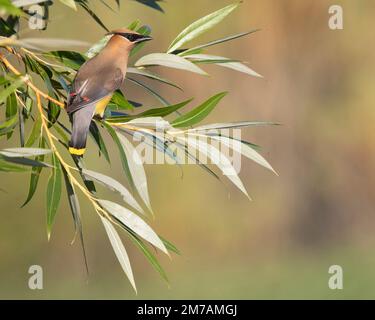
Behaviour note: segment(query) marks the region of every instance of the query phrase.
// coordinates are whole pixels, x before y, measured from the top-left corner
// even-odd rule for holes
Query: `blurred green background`
[[[132,262],[139,294],[134,294],[115,256],[99,219],[87,203],[82,208],[90,274],[87,279],[79,244],[69,245],[74,233],[71,215],[65,196],[62,200],[51,241],[47,242],[45,222],[45,184],[49,173],[44,172],[37,195],[27,207],[19,209],[27,195],[29,175],[0,173],[0,201],[1,213],[0,236],[0,298],[43,299],[109,298],[124,299],[184,299],[317,298],[330,299],[353,298],[375,298],[375,242],[374,229],[375,155],[373,125],[375,119],[373,77],[375,64],[373,35],[375,2],[371,0],[352,1],[304,0],[248,0],[227,19],[200,39],[199,43],[259,27],[262,31],[231,43],[211,48],[209,53],[245,60],[266,79],[258,79],[215,66],[206,67],[212,76],[207,77],[159,68],[160,73],[173,79],[185,88],[184,94],[164,87],[156,87],[173,102],[194,96],[198,102],[217,92],[227,90],[231,93],[204,122],[216,122],[242,120],[268,120],[283,123],[278,127],[253,128],[242,131],[245,138],[263,146],[263,153],[279,173],[280,178],[243,159],[241,176],[254,201],[250,202],[229,183],[221,184],[195,166],[185,166],[183,180],[178,167],[150,165],[146,167],[156,220],[151,223],[157,231],[177,245],[183,254],[170,260],[158,254],[171,280],[169,288],[129,241],[124,237]],[[91,1],[96,12],[110,28],[119,28],[138,18],[152,27],[155,40],[149,43],[141,53],[165,51],[172,39],[186,26],[198,18],[228,4],[229,0],[170,0],[161,6],[167,11],[162,14],[131,1],[123,1],[121,11],[113,13],[97,1]],[[46,32],[24,31],[23,37],[52,37],[84,40],[93,43],[102,37],[104,31],[81,9],[77,14],[57,2],[50,14],[51,20]],[[90,148],[86,157],[87,167],[110,175],[124,182],[115,149],[111,144],[113,164],[109,166]],[[334,32],[328,28],[328,7],[333,4],[341,4],[344,10],[344,30]],[[31,291],[28,287],[28,267],[33,264],[42,265],[44,272],[44,290]],[[344,272],[344,290],[331,291],[328,287],[328,267],[335,264],[342,265]],[[125,91],[130,98],[141,99],[148,104],[159,105],[130,84],[126,84]],[[105,190],[101,190],[103,197],[110,196]],[[0,146],[12,145],[18,138],[14,140]]]

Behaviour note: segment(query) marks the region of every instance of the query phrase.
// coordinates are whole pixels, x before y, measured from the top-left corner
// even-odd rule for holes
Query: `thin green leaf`
[[[128,101],[120,90],[116,90],[118,91],[115,91],[110,102],[110,103],[115,104],[118,109],[123,110],[134,110],[134,106]]]
[[[126,79],[135,84],[139,86],[144,89],[163,104],[167,106],[168,105],[169,105],[168,101],[161,96],[161,95],[144,83],[138,80],[136,80],[132,78],[126,78]]]
[[[261,77],[262,79],[262,76],[244,64],[224,57],[212,55],[202,54],[191,54],[193,55],[189,55],[183,56],[187,59],[192,60],[196,62],[211,63],[213,63],[219,66],[231,69],[240,72],[244,73],[248,75],[256,77]]]
[[[186,43],[199,36],[205,32],[219,23],[235,9],[236,9],[241,2],[238,2],[227,6],[200,19],[196,21],[183,30],[178,36],[174,39],[169,47],[167,52],[170,53],[182,47]]]
[[[147,117],[164,117],[173,113],[177,111],[185,106],[193,100],[194,99],[190,99],[174,105],[158,108],[152,108],[141,113],[135,115],[127,116],[118,116],[112,117],[105,119],[109,122],[113,122],[117,123],[122,122],[126,122],[135,119]]]
[[[124,201],[124,202],[128,204],[139,212],[144,213],[143,209],[141,207],[126,187],[125,187],[120,183],[116,180],[108,176],[104,175],[100,173],[85,169],[81,171],[84,175],[89,177],[100,183],[102,185],[108,188],[113,191],[118,192],[122,197]]]
[[[163,242],[166,248],[170,251],[178,255],[181,255],[181,253],[176,246],[166,239],[160,236],[159,237]]]
[[[6,113],[6,119],[8,120],[12,118],[17,116],[18,107],[17,104],[17,100],[14,92],[7,97],[6,102],[6,110],[5,115]],[[7,135],[7,137],[9,140],[13,133],[11,130]]]
[[[90,134],[93,138],[97,145],[101,154],[103,154],[108,163],[110,163],[110,161],[109,154],[104,141],[101,135],[100,131],[98,127],[94,121],[92,121],[90,125]]]
[[[196,53],[201,50],[207,47],[213,46],[219,44],[236,39],[259,31],[259,29],[255,29],[250,31],[237,34],[222,38],[197,46],[194,47],[186,50],[183,50],[179,55],[183,56],[191,54]]]
[[[8,148],[0,150],[0,154],[9,157],[24,157],[37,156],[49,154],[52,152],[50,149],[35,148]]]
[[[130,237],[133,242],[141,251],[146,258],[150,263],[152,266],[161,276],[168,284],[169,282],[168,278],[166,274],[166,273],[153,253],[151,252],[147,246],[134,232],[129,229],[125,229],[128,231],[129,238]]]
[[[104,24],[98,16],[91,10],[86,2],[87,1],[78,1],[79,4],[100,26],[108,32],[109,32],[109,30]]]
[[[130,67],[127,71],[128,74],[134,74],[143,76],[150,79],[158,81],[165,84],[169,85],[178,89],[182,90],[182,88],[170,81],[155,74],[150,72],[143,69],[139,69]]]
[[[60,201],[62,188],[62,171],[60,163],[55,154],[52,154],[52,164],[54,167],[48,181],[47,190],[47,228],[48,240],[50,237],[52,228]]]
[[[223,92],[218,94],[217,94],[212,97],[199,106],[192,110],[186,114],[179,117],[172,122],[173,127],[186,127],[191,126],[200,122],[210,113],[227,93],[228,92]]]
[[[131,144],[127,138],[121,134],[117,133],[117,136],[120,142],[125,153],[132,178],[135,187],[142,199],[151,213],[153,212],[151,205],[148,191],[147,178],[142,161],[141,157],[135,147]]]
[[[27,168],[10,163],[0,158],[0,172],[24,172],[29,171]]]
[[[177,136],[177,139],[181,141],[186,145],[186,143],[189,147],[198,151],[198,152],[211,159],[212,163],[213,163],[220,168],[225,176],[239,189],[247,196],[249,200],[251,200],[243,184],[231,162],[224,153],[220,152],[220,150],[213,146],[200,139],[193,138],[191,137]]]
[[[101,206],[117,220],[120,223],[128,227],[138,235],[156,247],[169,256],[168,251],[163,243],[158,236],[147,223],[138,216],[129,210],[113,202],[105,200],[98,200]]]
[[[43,168],[44,167],[33,167],[32,170],[30,178],[28,195],[27,198],[21,207],[25,206],[30,202],[34,195],[36,191],[39,180],[40,175]],[[43,138],[41,136],[39,139],[39,144],[38,144],[40,148],[44,148],[45,147],[45,143]],[[45,156],[43,155],[42,155],[35,158],[36,161],[44,161]]]
[[[163,1],[161,0],[134,0],[136,1],[147,6],[156,10],[164,13],[164,11],[158,3],[159,2]]]
[[[122,268],[129,280],[136,293],[137,291],[132,270],[129,258],[125,248],[117,232],[110,222],[105,217],[100,216],[102,222],[109,238],[114,251],[119,261]]]
[[[200,126],[195,128],[189,129],[189,132],[194,131],[216,130],[224,129],[237,128],[246,127],[257,126],[261,126],[278,125],[278,123],[261,121],[239,121],[241,122],[220,123],[211,124],[207,125]]]
[[[105,127],[115,143],[117,145],[119,152],[122,166],[126,176],[131,186],[134,187],[134,184],[131,172],[129,168],[127,157],[125,153],[122,145],[115,131],[110,125],[105,123],[106,122],[102,122],[103,126]]]
[[[16,116],[13,117],[9,119],[4,122],[0,123],[0,136],[8,133],[13,131],[15,127],[16,126],[18,121],[18,117]]]
[[[240,141],[232,139],[232,138],[220,136],[210,136],[212,140],[213,139],[219,141],[228,147],[239,153],[243,155],[249,159],[254,161],[255,162],[271,171],[277,175],[279,175],[277,173],[272,167],[266,159],[251,147],[249,145],[241,143]]]
[[[18,88],[23,84],[26,78],[27,77],[19,77],[9,83],[11,84],[5,87],[5,88],[1,90],[0,95],[0,104],[5,102],[9,95],[10,95]]]
[[[80,207],[78,198],[75,192],[74,187],[71,183],[68,175],[65,169],[62,166],[62,170],[64,177],[65,183],[68,199],[74,222],[75,230],[75,234],[74,238],[75,240],[77,233],[79,236],[81,245],[87,274],[88,274],[88,266],[86,252],[84,242],[83,231],[81,219]]]
[[[42,117],[38,116],[34,123],[32,130],[29,137],[26,142],[25,147],[30,148],[40,136],[41,134],[42,123],[41,118]]]
[[[191,62],[187,60],[182,57],[176,55],[165,53],[151,53],[139,59],[135,64],[136,67],[157,66],[163,66],[187,71],[203,75],[207,75],[207,73],[203,70]]]
[[[22,165],[34,167],[51,167],[49,164],[35,160],[26,158],[18,157],[9,157],[1,155],[0,156],[1,158],[9,162]]]
[[[19,129],[20,141],[20,145],[21,147],[25,147],[25,121],[24,117],[25,117],[21,106],[18,111],[19,123]]]

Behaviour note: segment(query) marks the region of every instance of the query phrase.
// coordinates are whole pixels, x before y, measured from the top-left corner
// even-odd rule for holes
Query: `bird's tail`
[[[89,131],[90,125],[95,109],[95,104],[91,105],[88,105],[81,109],[73,113],[71,117],[72,125],[72,131],[71,138],[69,144],[69,152],[74,155],[81,156],[85,153],[86,147],[87,136]]]

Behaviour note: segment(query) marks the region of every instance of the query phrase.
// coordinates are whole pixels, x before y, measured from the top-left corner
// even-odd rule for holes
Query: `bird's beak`
[[[139,43],[148,41],[153,40],[153,38],[149,36],[144,36],[142,37],[141,37],[134,41],[134,43]]]

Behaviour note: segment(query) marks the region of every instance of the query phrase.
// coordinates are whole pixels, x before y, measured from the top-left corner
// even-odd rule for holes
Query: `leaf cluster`
[[[49,238],[57,215],[63,192],[66,192],[74,223],[75,235],[79,237],[86,261],[81,216],[79,191],[83,198],[90,202],[102,221],[117,258],[135,291],[136,287],[129,257],[116,229],[122,229],[165,281],[167,277],[152,248],[158,249],[169,256],[170,252],[179,254],[178,249],[154,231],[147,222],[153,214],[148,188],[146,173],[138,152],[130,138],[136,134],[140,135],[155,149],[179,164],[178,148],[188,157],[197,161],[198,165],[219,180],[218,175],[207,165],[199,162],[199,157],[191,153],[192,149],[210,158],[223,171],[233,167],[230,161],[213,145],[198,143],[194,137],[207,136],[212,142],[219,141],[228,147],[268,169],[274,171],[270,165],[258,152],[258,147],[252,143],[221,135],[218,130],[272,124],[268,122],[249,121],[200,125],[226,96],[226,92],[218,93],[192,107],[193,99],[172,104],[153,87],[152,82],[172,87],[176,90],[182,90],[181,86],[171,80],[161,76],[154,69],[155,65],[207,76],[202,66],[212,64],[256,77],[261,76],[242,62],[235,59],[205,53],[209,48],[252,34],[257,30],[244,32],[192,46],[187,45],[221,22],[241,4],[231,4],[196,21],[179,33],[166,50],[147,54],[135,59],[128,69],[127,80],[137,85],[154,98],[157,105],[140,112],[136,110],[144,102],[131,100],[130,93],[118,90],[113,96],[107,108],[105,120],[93,120],[90,129],[90,137],[100,156],[110,164],[112,155],[104,137],[110,137],[117,151],[127,183],[123,184],[111,177],[87,168],[81,158],[70,157],[67,152],[70,130],[65,123],[67,118],[63,110],[75,74],[83,63],[97,54],[109,40],[109,35],[94,44],[85,54],[59,49],[78,43],[74,40],[48,39],[23,39],[19,37],[19,20],[28,15],[27,8],[17,8],[8,0],[0,0],[0,10],[3,14],[0,20],[0,67],[2,71],[0,78],[0,107],[3,111],[3,119],[0,123],[0,138],[10,140],[18,130],[19,140],[16,147],[0,150],[0,172],[29,172],[29,190],[23,206],[27,205],[36,193],[41,175],[47,170],[49,176],[46,188],[47,233]],[[76,11],[80,6],[103,28],[108,29],[93,11],[88,0],[59,0],[65,5]],[[121,196],[121,204],[101,198],[97,189],[98,185],[108,189]],[[135,20],[126,27],[143,34],[151,35],[151,28]],[[135,0],[141,4],[163,12],[159,0]],[[227,178],[248,196],[246,189],[236,173]],[[165,123],[163,136],[156,129],[156,124]],[[137,46],[131,55],[136,56],[144,46]],[[103,5],[115,11],[109,2],[102,0]],[[40,80],[44,85],[38,88],[33,84]],[[13,64],[14,59],[18,61],[19,68]],[[117,0],[115,4],[119,8],[121,2]]]

